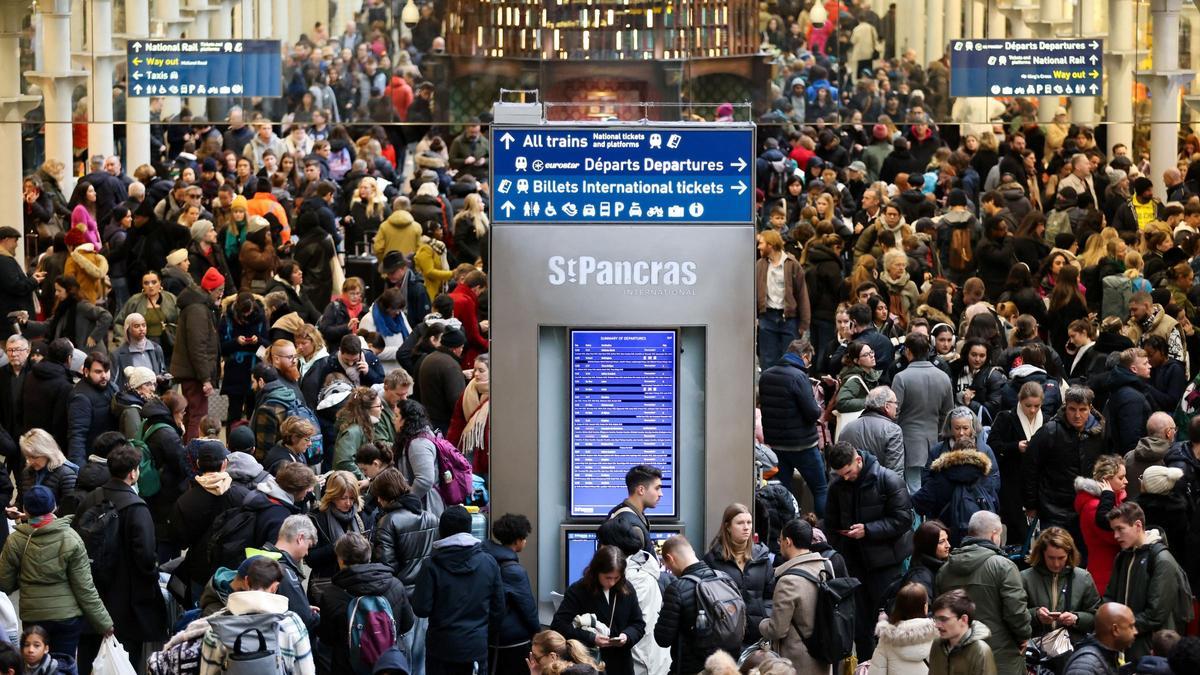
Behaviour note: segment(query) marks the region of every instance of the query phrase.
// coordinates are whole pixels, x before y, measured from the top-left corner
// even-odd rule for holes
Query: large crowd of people
[[[439,3],[422,3],[419,23],[400,31],[390,4],[369,0],[338,36],[317,25],[285,59],[286,96],[234,108],[219,126],[186,111],[151,130],[154,160],[127,175],[119,157],[82,157],[73,191],[65,196],[66,166],[49,159],[24,178],[24,224],[0,227],[0,314],[7,328],[0,378],[0,494],[10,526],[0,528],[0,592],[0,628],[0,673],[87,673],[120,642],[140,672],[154,673],[612,673],[827,673],[857,664],[869,673],[1024,673],[1028,664],[1067,674],[1200,672],[1193,592],[1200,570],[1200,418],[1196,417],[1200,354],[1200,139],[1182,135],[1177,166],[1157,177],[1130,147],[1102,145],[1103,130],[1068,124],[1065,110],[1039,125],[1034,101],[988,101],[990,125],[952,124],[971,102],[950,100],[944,59],[923,66],[894,47],[894,12],[880,18],[863,2],[832,3],[840,20],[814,26],[808,2],[764,2],[763,43],[775,53],[771,103],[758,131],[756,291],[759,425],[757,442],[764,478],[752,505],[730,504],[708,547],[675,535],[656,549],[649,517],[661,496],[661,470],[637,465],[625,477],[629,496],[598,529],[599,549],[545,626],[520,557],[532,528],[524,515],[486,513],[489,465],[488,120],[434,127],[434,85],[422,77],[421,58],[443,49]]]

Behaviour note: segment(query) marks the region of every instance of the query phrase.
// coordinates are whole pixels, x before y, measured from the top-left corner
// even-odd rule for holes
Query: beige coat
[[[788,560],[777,568],[775,575],[776,583],[773,596],[773,615],[761,621],[759,627],[762,636],[772,641],[772,650],[791,660],[797,673],[801,675],[830,674],[831,665],[819,662],[810,656],[801,636],[811,636],[814,626],[817,591],[816,585],[798,576],[786,574],[789,570],[799,568],[817,577],[828,563],[817,552],[810,552]]]

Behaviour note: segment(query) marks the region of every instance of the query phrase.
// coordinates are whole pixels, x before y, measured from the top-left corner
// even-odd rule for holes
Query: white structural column
[[[158,27],[157,33],[164,39],[171,40],[177,40],[181,38],[185,26],[190,23],[190,19],[181,16],[179,0],[154,0],[154,21]],[[176,95],[170,95],[163,98],[162,117],[164,121],[177,116],[182,106],[182,98]]]
[[[945,7],[944,36],[945,43],[942,47],[943,51],[947,48],[949,41],[961,39],[964,34],[964,0],[945,0]]]
[[[214,34],[210,32],[212,19],[222,8],[208,4],[210,0],[192,0],[189,4],[181,8],[185,15],[190,16],[192,22],[189,31],[189,39],[206,40],[214,36],[221,37],[220,33]],[[207,104],[208,98],[204,96],[191,96],[188,100],[188,106],[195,116],[207,116]]]
[[[239,26],[240,32],[235,33],[236,37],[243,39],[254,39],[257,35],[255,28],[255,0],[241,0],[238,10],[239,14]]]
[[[257,5],[257,30],[255,37],[262,39],[270,39],[278,37],[278,31],[272,16],[273,8],[273,0],[258,0]]]
[[[74,179],[69,168],[73,166],[72,137],[72,92],[77,85],[84,81],[87,72],[72,69],[70,53],[70,0],[43,0],[39,6],[42,33],[40,37],[44,55],[43,70],[26,73],[27,80],[41,88],[44,100],[45,118],[45,154],[47,159],[58,159],[68,168],[66,184],[60,187],[67,193],[74,187]]]
[[[149,99],[127,95],[126,104],[126,154],[125,163],[130,173],[140,165],[150,163],[151,159],[149,124]],[[149,37],[150,33],[149,8],[148,0],[125,0],[125,31],[124,38],[126,42]]]
[[[298,3],[289,2],[289,0],[272,0],[272,18],[276,27],[274,36],[289,44],[294,42],[298,37],[300,33],[302,11]]]
[[[986,37],[989,39],[1003,39],[1007,36],[1006,19],[1005,15],[1000,6],[998,0],[985,0],[986,4]]]
[[[1133,147],[1134,94],[1135,31],[1116,28],[1135,25],[1135,11],[1134,0],[1109,0],[1108,25],[1113,28],[1107,32],[1105,70],[1108,81],[1106,120],[1108,124],[1108,138],[1109,148],[1118,143]]]
[[[0,75],[0,146],[10,148],[8,161],[0,162],[0,222],[16,224],[23,220],[21,141],[22,125],[25,114],[36,106],[40,99],[35,96],[22,96],[19,71],[20,57],[20,39],[22,31],[22,20],[28,9],[28,2],[24,0],[3,0],[0,4],[0,67],[10,75]],[[25,255],[16,255],[17,262],[23,269],[25,261]],[[22,245],[18,250],[24,250]]]
[[[1050,39],[1055,38],[1072,27],[1064,6],[1064,0],[1041,0],[1037,20],[1030,22],[1038,38]],[[1056,111],[1060,104],[1061,96],[1057,95],[1039,96],[1038,121],[1044,124],[1052,122]]]
[[[926,0],[926,19],[924,23],[925,35],[924,59],[920,62],[922,66],[926,66],[929,62],[936,60],[942,56],[946,49],[946,45],[944,28],[945,24],[946,0]]]
[[[1078,30],[1078,38],[1098,38],[1096,17],[1100,8],[1100,0],[1080,0],[1075,8],[1076,15],[1074,23]],[[1070,112],[1072,124],[1092,126],[1096,123],[1096,104],[1099,97],[1075,96],[1071,98]]]
[[[88,82],[88,155],[110,155],[114,153],[113,112],[113,90],[114,70],[117,63],[124,58],[124,53],[113,48],[113,9],[112,0],[87,0],[88,17],[85,50],[74,53],[75,65],[91,72]]]
[[[342,34],[345,26],[354,19],[355,4],[362,5],[351,0],[340,0],[337,4],[336,13],[330,28],[330,33],[331,37]],[[877,14],[882,18],[886,11],[886,6],[881,8],[877,3],[876,8]],[[899,33],[908,29],[900,26],[903,22],[897,21],[897,33]],[[897,54],[899,54],[900,36],[896,34]]]
[[[968,0],[966,6],[967,10],[966,27],[964,37],[977,38],[982,38],[986,35],[985,30],[987,14],[987,4],[986,0]]]
[[[1175,166],[1177,153],[1176,140],[1181,118],[1181,87],[1192,79],[1193,73],[1179,69],[1179,41],[1181,0],[1151,0],[1152,29],[1154,37],[1152,56],[1152,70],[1149,75],[1151,102],[1151,142],[1150,147],[1151,177],[1154,182],[1156,197],[1165,201],[1166,196],[1162,176],[1165,170]]]

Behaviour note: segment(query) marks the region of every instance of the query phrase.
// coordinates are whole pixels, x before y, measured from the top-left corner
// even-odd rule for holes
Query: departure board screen
[[[602,330],[577,330],[571,332],[571,438],[570,515],[574,517],[603,516],[628,496],[623,478],[630,467],[640,464],[654,465],[663,471],[663,496],[657,508],[647,512],[648,517],[675,517],[676,497],[673,484],[676,458],[676,337],[676,331]]]

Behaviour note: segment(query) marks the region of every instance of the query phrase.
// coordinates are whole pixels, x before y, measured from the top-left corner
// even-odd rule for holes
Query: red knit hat
[[[73,248],[88,242],[87,236],[83,230],[77,227],[73,227],[65,234],[65,244],[69,247]]]
[[[225,277],[214,267],[210,267],[204,275],[201,281],[201,288],[206,291],[212,291],[225,285]]]

